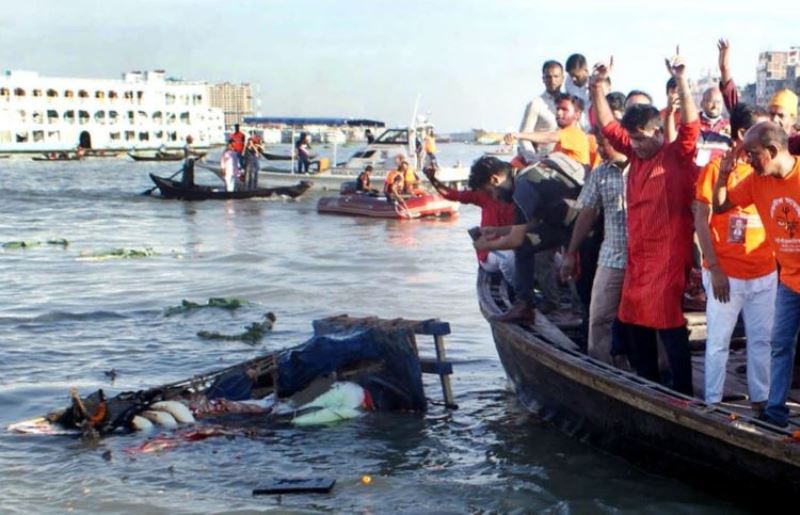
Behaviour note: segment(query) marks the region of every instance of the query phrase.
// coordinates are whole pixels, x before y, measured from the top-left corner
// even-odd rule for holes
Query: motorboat
[[[459,204],[445,199],[441,195],[432,193],[404,198],[407,208],[404,208],[396,203],[390,202],[383,196],[359,193],[344,193],[337,196],[323,197],[319,199],[316,210],[320,213],[337,214],[395,219],[408,219],[450,217],[457,215]]]

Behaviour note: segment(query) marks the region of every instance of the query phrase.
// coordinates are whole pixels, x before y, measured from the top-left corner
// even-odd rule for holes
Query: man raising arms
[[[632,364],[640,376],[656,381],[660,380],[657,359],[656,332],[660,336],[668,355],[672,376],[672,388],[687,395],[693,394],[688,335],[682,310],[682,297],[692,260],[692,237],[693,229],[691,207],[693,189],[697,176],[697,168],[693,162],[700,126],[697,110],[691,95],[682,58],[678,56],[667,62],[667,68],[678,84],[681,120],[675,141],[665,144],[659,111],[651,106],[632,106],[626,111],[621,124],[615,121],[603,93],[603,81],[608,77],[610,65],[599,64],[595,68],[591,81],[592,100],[603,135],[615,149],[628,157],[630,164],[626,190],[628,225],[628,258],[619,309],[619,319],[627,325],[628,347]]]

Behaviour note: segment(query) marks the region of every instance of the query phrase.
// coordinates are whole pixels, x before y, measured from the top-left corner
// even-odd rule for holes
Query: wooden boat
[[[155,154],[139,154],[132,152],[127,153],[133,160],[138,161],[180,161],[184,159],[183,154],[181,153],[156,152]]]
[[[573,341],[539,313],[534,327],[528,327],[494,321],[491,317],[506,310],[510,305],[506,284],[499,278],[481,271],[478,278],[478,295],[481,311],[489,321],[500,360],[517,395],[526,406],[570,433],[659,473],[671,475],[724,496],[747,497],[763,506],[773,500],[773,495],[781,497],[800,492],[800,448],[797,401],[800,397],[798,389],[791,392],[793,418],[788,428],[780,428],[757,419],[745,400],[711,405],[591,358],[579,350]],[[740,361],[730,368],[726,381],[726,392],[732,387],[745,391],[741,372],[734,371]],[[702,356],[693,356],[695,386],[702,385]]]
[[[43,435],[77,435],[89,427],[103,435],[139,429],[134,418],[164,402],[176,402],[185,406],[184,423],[193,423],[195,418],[253,414],[263,417],[270,414],[280,401],[310,400],[337,381],[357,383],[370,394],[367,409],[375,411],[426,411],[428,404],[421,374],[428,373],[440,376],[445,406],[455,408],[449,377],[452,373],[452,363],[445,361],[444,336],[450,333],[450,324],[437,319],[417,320],[366,318],[357,318],[341,315],[314,321],[314,335],[305,343],[182,380],[143,390],[122,392],[112,397],[100,390],[83,397],[73,388],[71,405],[42,416],[11,424],[8,428],[10,432]],[[420,357],[418,348],[421,340],[418,335],[432,335],[436,357]]]
[[[365,216],[380,218],[401,219],[412,219],[430,217],[443,217],[456,216],[458,211],[458,204],[447,200],[437,194],[427,194],[420,196],[406,198],[407,210],[396,204],[388,202],[384,196],[376,196],[365,194],[351,193],[340,194],[340,195],[320,198],[317,205],[317,212],[323,213]]]
[[[60,152],[58,153],[44,154],[40,156],[36,156],[32,157],[32,161],[72,161],[81,160],[83,157],[75,153],[70,153]]]
[[[235,199],[266,198],[276,196],[285,196],[291,198],[297,198],[310,189],[313,184],[309,181],[299,181],[296,185],[270,188],[260,188],[253,190],[228,192],[219,187],[196,185],[188,188],[178,181],[150,174],[150,178],[158,188],[162,197],[172,199],[186,200]]]

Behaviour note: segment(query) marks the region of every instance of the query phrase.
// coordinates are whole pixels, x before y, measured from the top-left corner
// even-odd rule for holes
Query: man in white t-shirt
[[[566,93],[580,98],[584,103],[584,109],[580,124],[581,128],[586,132],[590,131],[591,127],[589,123],[588,114],[590,112],[591,100],[589,93],[589,72],[586,58],[581,54],[577,53],[569,56],[566,62],[566,77],[564,86]]]
[[[555,100],[561,92],[561,88],[564,81],[564,74],[562,65],[558,61],[547,60],[542,67],[542,79],[546,90],[539,96],[535,97],[527,104],[519,132],[553,131],[558,129],[555,116],[556,112]],[[540,144],[535,146],[532,142],[519,140],[518,145],[518,155],[527,162],[535,161],[536,154],[547,154],[553,150],[553,144]]]

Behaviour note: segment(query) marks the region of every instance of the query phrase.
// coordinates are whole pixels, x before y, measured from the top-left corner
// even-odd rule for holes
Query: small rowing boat
[[[270,188],[260,188],[252,190],[229,192],[220,187],[198,185],[186,186],[182,182],[150,174],[150,178],[154,182],[163,198],[183,200],[218,200],[264,198],[283,196],[296,199],[310,189],[313,183],[309,181],[299,181],[296,185]]]

